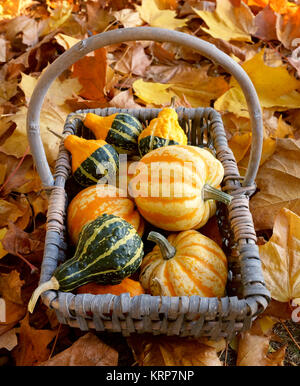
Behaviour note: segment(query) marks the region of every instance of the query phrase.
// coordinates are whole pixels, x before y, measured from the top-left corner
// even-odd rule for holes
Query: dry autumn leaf
[[[29,314],[27,313],[25,317],[20,321],[20,327],[18,336],[19,344],[13,349],[12,353],[14,358],[16,362],[16,366],[34,366],[48,359],[50,352],[48,346],[55,336],[57,331],[36,329],[32,327],[29,322]]]
[[[95,100],[104,103],[106,100],[104,92],[104,88],[106,83],[106,73],[107,69],[106,56],[106,48],[101,48],[94,51],[94,56],[86,56],[76,62],[73,67],[73,77],[77,77],[82,87],[78,95],[90,100]]]
[[[195,13],[204,20],[208,28],[202,27],[203,30],[212,36],[227,41],[234,40],[251,42],[251,34],[254,30],[254,16],[248,6],[244,2],[240,2],[239,6],[234,6],[230,0],[216,0],[216,8],[213,12],[194,9]]]
[[[300,177],[299,173],[300,169],[300,140],[295,140],[291,138],[276,139],[276,148],[274,154],[260,167],[256,180],[257,186],[259,190],[253,197],[250,202],[250,208],[253,218],[256,230],[269,229],[273,228],[274,221],[281,208],[285,207],[300,215]]]
[[[237,366],[282,366],[284,359],[286,347],[284,345],[278,350],[272,353],[269,352],[269,347],[270,341],[272,334],[272,329],[273,323],[269,324],[264,330],[262,323],[262,319],[257,319],[253,324],[252,328],[248,331],[242,333],[239,339],[238,347],[237,362]]]
[[[141,6],[137,5],[135,6],[139,13],[141,18],[148,24],[153,27],[167,28],[173,30],[182,27],[186,26],[186,19],[176,19],[176,11],[170,10],[163,10],[159,9],[155,1],[156,0],[142,0]]]
[[[288,72],[286,66],[274,67],[267,66],[264,61],[264,50],[262,50],[248,61],[244,62],[242,66],[251,79],[255,87],[260,100],[261,106],[266,108],[277,107],[281,110],[285,110],[299,107],[300,103],[300,93],[296,90],[300,88],[300,81]],[[237,84],[236,80],[232,78],[230,84],[233,87],[220,97],[215,103],[215,108],[220,111],[228,111],[243,117],[248,117],[247,104],[244,96],[240,88]]]
[[[42,141],[44,145],[47,158],[51,165],[56,159],[60,140],[48,131],[48,127],[59,134],[61,132],[66,118],[71,111],[65,103],[67,99],[71,99],[74,94],[78,93],[80,89],[80,85],[78,80],[74,78],[61,81],[57,78],[50,88],[44,102],[40,117],[40,129]],[[27,106],[22,106],[19,110],[10,120],[16,124],[16,128],[11,136],[0,146],[0,150],[7,155],[11,155],[20,158],[29,151],[26,128]],[[23,74],[19,86],[25,94],[26,101],[28,102],[37,82],[36,78]]]
[[[266,284],[270,292],[273,299],[284,303],[289,302],[296,298],[300,298],[300,217],[288,209],[282,208],[276,217],[273,229],[273,233],[271,238],[266,244],[259,246],[260,257],[262,262],[263,272]]]
[[[95,335],[91,333],[88,333],[81,337],[74,343],[70,347],[56,355],[50,359],[46,361],[39,364],[41,366],[117,366],[118,362],[118,352],[104,343]]]
[[[0,291],[1,297],[14,303],[22,305],[23,301],[21,295],[21,288],[25,282],[25,281],[20,279],[20,274],[17,270],[13,270],[9,272],[11,273],[5,274],[1,274],[0,277]]]
[[[207,344],[200,340],[194,339],[186,339],[175,337],[164,336],[160,337],[144,334],[143,337],[134,335],[127,339],[139,366],[222,366],[222,363],[219,359],[217,353],[217,348]]]

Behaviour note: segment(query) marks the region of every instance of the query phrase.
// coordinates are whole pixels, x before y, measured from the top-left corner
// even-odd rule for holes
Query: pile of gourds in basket
[[[70,202],[67,212],[67,228],[69,239],[75,250],[74,256],[59,264],[50,280],[40,284],[33,293],[27,308],[32,312],[39,297],[43,292],[51,289],[69,292],[100,294],[110,293],[118,295],[129,292],[131,296],[147,293],[152,295],[171,296],[197,295],[205,297],[221,297],[225,295],[228,271],[226,256],[218,244],[201,233],[201,229],[216,212],[216,201],[230,202],[231,196],[221,191],[220,185],[224,176],[224,167],[209,148],[189,145],[186,134],[179,124],[174,104],[160,110],[159,115],[143,126],[137,118],[127,113],[117,113],[103,117],[91,112],[75,116],[92,132],[95,139],[88,139],[75,135],[68,135],[63,138],[64,147],[70,152],[73,178],[82,188]],[[154,242],[149,252],[145,254],[144,239]]]

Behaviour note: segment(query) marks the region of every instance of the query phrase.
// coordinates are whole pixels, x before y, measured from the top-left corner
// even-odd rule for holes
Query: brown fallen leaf
[[[273,299],[284,303],[289,302],[296,298],[300,298],[300,217],[286,208],[282,208],[275,219],[272,236],[266,244],[259,246],[259,251],[262,264],[263,274],[265,279],[266,285],[270,292]]]
[[[122,54],[120,59],[116,63],[114,67],[114,71],[118,71],[124,74],[133,74],[139,76],[143,76],[147,69],[150,65],[152,61],[145,52],[143,45],[140,43],[135,43],[129,45]]]
[[[254,36],[260,39],[268,41],[277,39],[276,28],[276,22],[277,18],[275,13],[270,6],[271,5],[268,5],[260,11],[254,18],[254,22],[256,29]]]
[[[90,100],[95,100],[103,102],[107,101],[106,100],[104,90],[106,79],[107,64],[106,59],[106,48],[101,48],[94,51],[94,56],[86,56],[81,59],[74,64],[73,69],[73,76],[77,77],[82,87],[78,95]]]
[[[269,348],[270,341],[272,337],[272,328],[273,324],[271,323],[267,328],[263,328],[262,320],[263,316],[254,321],[253,325],[250,330],[242,333],[239,338],[237,358],[236,366],[283,366],[283,363],[285,355],[286,346],[282,346],[281,348],[274,352],[270,353]]]
[[[15,360],[16,366],[34,366],[48,359],[50,352],[48,346],[54,338],[57,331],[36,329],[30,326],[29,319],[29,315],[27,312],[26,315],[20,322],[20,327],[18,337],[19,344],[13,349],[12,354]]]
[[[27,311],[27,305],[24,304],[22,305],[12,302],[8,300],[5,300],[5,319],[4,321],[0,321],[0,334],[2,333],[9,328],[11,328],[19,322],[25,315]]]
[[[168,336],[154,336],[146,334],[141,335],[131,335],[127,340],[133,352],[133,354],[139,366],[222,366],[222,363],[218,357],[216,348],[198,339],[191,339]]]
[[[119,92],[117,95],[116,94],[113,98],[109,103],[109,106],[117,108],[141,108],[141,106],[137,104],[134,100],[131,89],[129,89],[127,90]]]
[[[287,48],[293,48],[293,43],[295,40],[300,38],[300,9],[299,5],[294,4],[290,2],[290,6],[285,14],[281,15],[278,15],[276,26],[277,36],[279,41]]]
[[[42,259],[44,247],[45,230],[45,226],[43,225],[37,228],[33,232],[29,233],[22,230],[12,223],[9,223],[8,230],[2,240],[2,244],[6,251],[14,255],[19,257],[21,256],[31,262],[35,264],[40,264]]]
[[[0,291],[1,297],[17,304],[23,304],[23,301],[21,295],[21,288],[25,282],[23,282],[25,281],[20,279],[20,274],[17,270],[12,270],[10,273],[6,274],[2,273],[1,275],[0,273]]]
[[[18,343],[16,332],[16,329],[10,329],[10,330],[2,334],[0,334],[0,349],[3,348],[4,348],[9,351],[11,351]]]
[[[101,341],[97,336],[92,333],[88,333],[78,339],[72,346],[61,352],[50,359],[46,361],[39,364],[41,366],[117,366],[118,362],[118,352]]]
[[[276,215],[279,213],[280,209],[284,207],[300,215],[300,140],[296,140],[291,138],[276,139],[276,148],[274,153],[260,168],[256,180],[257,186],[259,190],[250,201],[250,206],[256,230],[272,229]]]

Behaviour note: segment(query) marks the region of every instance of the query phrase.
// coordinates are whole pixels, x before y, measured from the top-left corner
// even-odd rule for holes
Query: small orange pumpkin
[[[149,232],[148,240],[154,241],[157,244],[152,251],[145,256],[141,265],[140,282],[145,290],[155,296],[159,295],[164,296],[189,296],[196,295],[204,297],[220,297],[224,296],[227,279],[227,260],[223,251],[214,241],[194,230],[182,231],[184,232],[170,234],[168,239],[156,232]]]
[[[191,229],[197,229],[205,225],[209,218],[215,214],[216,208],[216,199],[228,204],[232,197],[221,191],[220,184],[224,175],[224,170],[221,162],[212,155],[210,151],[195,146],[185,145],[172,145],[158,148],[151,151],[141,158],[137,166],[135,174],[129,184],[129,194],[134,198],[140,214],[150,223],[159,228],[170,231],[181,231]]]
[[[126,196],[126,192],[112,185],[103,185],[99,184],[90,186],[79,192],[73,199],[68,207],[67,216],[67,226],[71,241],[75,245],[77,244],[80,232],[82,228],[86,223],[95,219],[105,213],[114,215],[120,217],[135,227],[139,235],[142,236],[144,229],[144,222],[138,211],[137,211],[133,200],[127,197]]]
[[[96,294],[108,294],[108,293],[120,296],[123,293],[129,293],[131,297],[143,294],[145,293],[141,284],[137,281],[133,280],[129,278],[125,278],[120,284],[114,285],[103,285],[95,283],[89,283],[82,286],[77,289],[77,294],[82,294],[86,293],[98,295]]]

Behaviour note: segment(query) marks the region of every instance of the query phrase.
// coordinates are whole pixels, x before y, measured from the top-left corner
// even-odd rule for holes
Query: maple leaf
[[[143,24],[143,20],[139,17],[139,12],[133,10],[129,8],[126,8],[119,11],[116,11],[112,13],[112,14],[116,20],[126,28],[135,27],[141,26]]]
[[[66,79],[62,81],[56,79],[49,89],[43,105],[40,117],[40,130],[42,141],[44,145],[47,158],[50,165],[56,160],[60,141],[59,139],[49,132],[48,127],[57,133],[61,133],[67,116],[72,111],[65,103],[67,99],[73,97],[74,93],[78,93],[80,89],[80,84],[77,78],[72,79]],[[27,106],[22,106],[14,116],[8,119],[16,124],[16,128],[11,136],[10,135],[0,147],[1,151],[8,155],[12,155],[18,158],[22,157],[28,150],[28,144],[26,126],[27,110]],[[29,101],[32,93],[37,83],[37,79],[29,75],[23,74],[19,87],[23,90],[27,102]]]
[[[145,82],[141,78],[133,82],[133,89],[136,95],[137,96],[146,103],[160,105],[169,104],[174,93],[173,94],[168,91],[172,85],[170,84],[155,83],[149,82]]]
[[[252,198],[250,202],[250,207],[256,230],[268,229],[272,229],[276,215],[278,214],[281,208],[285,207],[300,215],[300,140],[290,138],[280,139],[276,139],[276,148],[274,153],[259,169],[256,179],[257,186],[259,190]]]
[[[148,24],[153,27],[167,28],[173,30],[180,28],[185,26],[187,22],[187,19],[176,19],[176,11],[170,10],[160,10],[155,1],[156,0],[142,0],[142,6],[136,5],[135,6],[139,13],[141,18]]]
[[[249,76],[257,92],[261,106],[267,108],[276,107],[281,110],[285,110],[293,108],[298,108],[300,104],[300,93],[296,90],[300,88],[300,81],[288,72],[286,66],[272,67],[266,65],[264,61],[264,50],[262,50],[241,65]],[[246,100],[236,80],[231,77],[230,85],[232,88],[215,101],[214,107],[220,111],[228,111],[243,117],[249,117]]]
[[[222,363],[219,359],[217,353],[218,345],[213,345],[206,340],[196,339],[192,339],[188,340],[180,337],[163,336],[161,337],[144,335],[141,340],[140,336],[132,335],[127,340],[132,350],[136,360],[140,366],[222,366]]]
[[[121,57],[116,63],[113,70],[126,74],[131,73],[139,76],[143,76],[147,69],[150,65],[152,61],[146,54],[144,48],[142,44],[135,43],[135,44],[129,46]]]
[[[273,229],[273,233],[269,241],[265,244],[259,246],[259,250],[265,282],[271,294],[272,298],[283,303],[291,301],[296,298],[300,298],[300,217],[293,212],[283,207],[276,216]]]
[[[61,352],[50,359],[46,361],[39,364],[41,366],[117,366],[118,362],[118,352],[101,341],[97,336],[92,333],[88,333],[81,337],[67,349]]]
[[[6,274],[1,274],[0,277],[0,292],[3,299],[19,304],[23,305],[23,301],[21,297],[21,288],[25,282],[25,281],[20,279],[20,274],[17,270],[12,270],[10,273]]]
[[[106,54],[106,48],[101,48],[94,51],[94,56],[86,56],[81,59],[74,64],[73,69],[73,76],[78,78],[79,81],[82,86],[82,88],[79,93],[82,97],[91,100],[96,100],[102,102],[106,102],[105,94],[104,93],[104,89],[106,82],[106,73],[107,69]]]
[[[273,353],[269,353],[269,346],[272,335],[272,328],[274,321],[272,320],[266,324],[266,317],[262,317],[254,321],[254,322],[250,330],[242,333],[239,337],[237,359],[237,366],[283,366],[283,363],[285,354],[286,346],[283,346]]]
[[[299,43],[300,35],[300,6],[292,3],[289,3],[289,7],[286,14],[282,15],[279,15],[276,25],[277,36],[279,41],[287,48],[293,48],[294,42]]]
[[[233,40],[251,42],[251,34],[254,30],[254,16],[249,8],[245,3],[241,2],[239,6],[234,6],[230,0],[216,0],[216,8],[213,12],[198,10],[194,8],[193,9],[196,14],[205,21],[208,28],[202,27],[203,30],[212,36],[227,41]]]
[[[26,315],[20,322],[20,327],[18,336],[19,344],[13,349],[12,354],[16,362],[16,366],[32,366],[37,365],[42,362],[48,359],[50,353],[50,349],[48,347],[49,343],[52,341],[56,334],[56,331],[48,330],[36,329],[30,326],[29,321],[29,315],[27,312]]]

